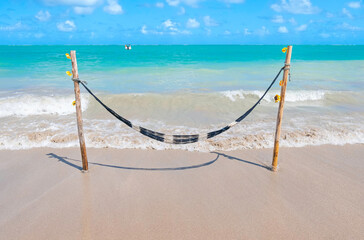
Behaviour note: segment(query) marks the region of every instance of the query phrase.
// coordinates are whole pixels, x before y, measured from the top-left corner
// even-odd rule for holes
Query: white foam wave
[[[273,147],[275,120],[272,118],[266,121],[254,122],[256,121],[247,122],[238,125],[231,130],[215,138],[191,144],[183,145],[175,145],[162,143],[146,137],[137,132],[132,130],[116,120],[84,120],[84,129],[87,146],[95,148],[138,149],[153,149],[157,150],[176,149],[205,152],[210,151],[222,150],[226,151],[244,149],[250,149],[269,148]],[[10,124],[6,126],[1,127],[0,144],[0,149],[27,149],[41,147],[50,147],[55,148],[74,147],[78,147],[77,127],[74,120],[66,116],[61,121],[57,123],[50,121],[42,121],[31,124],[14,125]],[[360,124],[360,120],[351,119],[341,122],[332,122],[322,127],[314,126],[308,127],[305,117],[287,122],[286,128],[282,132],[280,145],[286,147],[300,147],[310,145],[332,144],[337,145],[364,143],[364,127]],[[176,133],[187,134],[204,133],[222,126],[211,126],[205,129],[189,128],[181,126],[170,126],[159,123],[151,122],[138,122],[143,126],[155,130],[171,134]],[[155,126],[160,126],[156,130]]]
[[[41,96],[30,94],[26,94],[19,96],[12,96],[0,98],[0,118],[11,116],[21,116],[44,115],[64,115],[71,114],[75,112],[75,107],[71,104],[74,100],[74,95],[62,96]],[[86,110],[88,106],[89,100],[88,96],[81,96],[82,107],[82,111]]]
[[[245,95],[246,91],[240,90],[233,90],[229,91],[224,91],[220,93],[222,94],[226,97],[230,99],[230,100],[234,102],[238,99],[245,99],[244,93]]]
[[[323,91],[319,90],[315,91],[301,90],[297,90],[299,91],[287,91],[285,101],[290,102],[294,102],[315,101],[322,100],[326,97],[324,96],[330,92],[328,91]],[[258,99],[264,94],[264,91],[249,91],[239,90],[235,90],[233,91],[225,91],[221,92],[222,95],[230,99],[230,100],[234,102],[240,99],[242,100],[250,97]],[[280,94],[280,92],[276,90],[273,90],[267,94],[264,98],[263,100],[268,102],[272,102],[274,101],[274,97],[276,94]]]

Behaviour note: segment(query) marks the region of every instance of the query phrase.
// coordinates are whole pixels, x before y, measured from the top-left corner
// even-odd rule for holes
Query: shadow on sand
[[[261,163],[257,163],[249,161],[235,157],[222,153],[214,152],[210,152],[212,153],[219,154],[217,155],[222,156],[230,160],[234,160],[239,161],[244,163],[249,164],[260,167],[270,170],[271,170],[271,166]]]
[[[96,165],[98,166],[114,168],[127,170],[131,170],[154,171],[175,171],[193,169],[208,166],[216,162],[220,157],[221,156],[226,158],[226,159],[238,161],[266,169],[271,170],[271,167],[266,165],[253,162],[234,157],[223,153],[213,152],[210,153],[216,154],[216,158],[210,161],[203,163],[195,165],[184,166],[180,167],[158,168],[152,168],[134,167],[122,166],[106,164],[93,162],[89,162],[90,165]],[[81,163],[81,160],[64,157],[51,153],[45,154],[50,158],[56,159],[61,162],[82,171],[82,167],[75,164],[76,163]]]

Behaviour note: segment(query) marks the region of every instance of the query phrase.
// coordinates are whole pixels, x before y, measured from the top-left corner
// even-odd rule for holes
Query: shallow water
[[[222,127],[236,119],[259,99],[283,64],[285,56],[281,51],[282,46],[134,46],[132,51],[126,51],[120,46],[0,46],[0,52],[10,57],[0,59],[0,149],[19,149],[48,146],[53,147],[72,147],[78,145],[74,108],[71,103],[74,99],[72,81],[64,72],[71,69],[71,63],[63,54],[72,49],[77,51],[80,78],[87,81],[89,86],[106,104],[131,121],[148,128],[169,134],[204,133]],[[297,146],[331,144],[364,143],[364,83],[364,46],[293,46],[291,79],[288,86],[282,132],[281,146]],[[156,142],[143,136],[124,125],[109,114],[86,92],[82,90],[82,103],[87,146],[94,147],[170,149],[174,148],[203,151],[272,147],[278,105],[272,99],[280,90],[278,81],[262,102],[243,122],[225,133],[211,140],[194,144],[177,146]]]

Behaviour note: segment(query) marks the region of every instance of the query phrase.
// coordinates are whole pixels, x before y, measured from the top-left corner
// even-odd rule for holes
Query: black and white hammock
[[[78,79],[73,79],[73,81],[76,81],[82,84],[83,86],[95,99],[98,102],[110,113],[125,124],[131,128],[150,138],[154,139],[161,142],[173,144],[184,144],[193,143],[204,140],[209,139],[218,135],[226,131],[231,128],[244,119],[250,114],[261,101],[265,96],[274,84],[285,67],[282,67],[267,89],[264,93],[255,104],[242,115],[233,122],[220,129],[206,133],[201,134],[183,135],[170,135],[150,130],[136,125],[132,123],[128,120],[124,118],[107,106],[86,86],[84,82]]]

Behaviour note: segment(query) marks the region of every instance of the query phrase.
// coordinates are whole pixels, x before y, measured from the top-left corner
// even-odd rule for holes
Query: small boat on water
[[[125,50],[131,50],[131,45],[129,44],[125,44]]]

